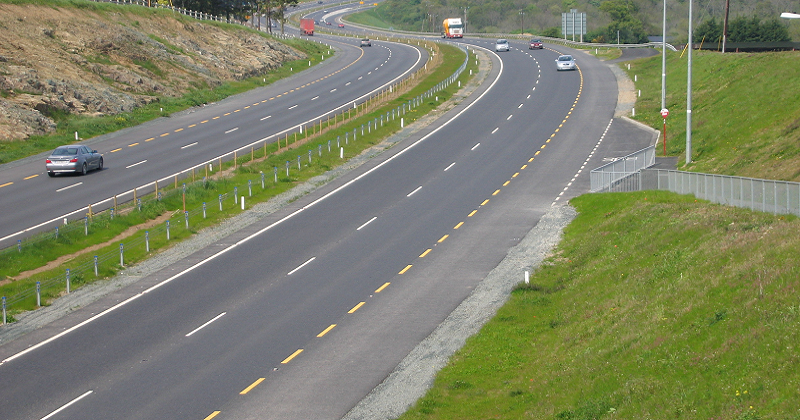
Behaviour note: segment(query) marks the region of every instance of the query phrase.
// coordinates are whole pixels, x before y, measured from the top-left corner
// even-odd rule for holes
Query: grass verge
[[[119,270],[118,241],[86,254],[82,254],[53,268],[19,280],[9,279],[24,271],[43,266],[47,262],[92,245],[101,244],[114,238],[125,230],[166,215],[170,222],[170,241],[166,239],[166,218],[148,231],[150,251],[146,250],[143,230],[124,240],[124,264],[130,265],[143,260],[177,241],[188,238],[199,230],[219,223],[223,220],[241,212],[238,204],[233,204],[232,193],[237,187],[239,196],[246,195],[247,209],[316,176],[322,174],[377,143],[400,129],[400,117],[371,130],[369,134],[361,135],[362,124],[372,121],[426,91],[454,73],[464,60],[463,51],[443,44],[440,48],[441,64],[430,72],[409,90],[401,94],[387,97],[386,101],[367,110],[362,116],[331,127],[320,136],[305,143],[293,143],[291,148],[278,150],[276,144],[270,144],[264,151],[254,150],[252,155],[239,156],[234,170],[226,163],[225,175],[206,182],[186,183],[185,208],[190,211],[189,228],[185,228],[183,188],[174,188],[159,201],[152,199],[144,202],[140,212],[135,206],[111,219],[108,214],[98,215],[98,225],[92,228],[92,235],[84,236],[83,228],[60,234],[58,239],[44,241],[36,246],[23,248],[24,252],[5,252],[0,255],[0,276],[6,279],[0,282],[0,296],[20,296],[11,310],[11,314],[36,308],[35,295],[31,293],[37,281],[42,282],[42,294],[43,304],[65,292],[65,272],[68,267],[76,273],[76,267],[82,267],[82,275],[74,274],[70,279],[73,289],[81,284],[112,276]],[[438,93],[439,99],[429,98],[404,115],[405,124],[409,124],[438,106],[452,96],[458,89],[455,83]],[[469,65],[458,80],[466,85],[470,69],[476,70],[474,56],[469,61]],[[91,271],[94,255],[107,255],[101,261],[98,277]],[[357,130],[357,140],[345,144],[345,133],[352,133]],[[344,148],[344,159],[340,159],[336,145],[338,138]],[[206,218],[201,215],[202,203],[206,203]],[[219,211],[219,199],[223,196],[223,210]],[[286,162],[289,162],[289,176],[285,175]],[[264,188],[261,187],[261,173],[265,177]]]
[[[800,220],[712,204],[666,192],[649,191],[640,193],[583,195],[571,201],[580,214],[566,229],[560,246],[530,280],[530,285],[520,285],[493,319],[457,353],[437,377],[431,391],[400,419],[528,418],[541,419],[797,419],[799,378],[797,344],[800,340],[800,308],[797,297],[800,286],[800,268],[796,267]]]
[[[693,55],[692,132],[692,164],[685,166],[687,75],[687,56],[680,53],[668,53],[667,68],[667,94],[666,101],[670,114],[667,120],[667,153],[680,156],[680,169],[702,172],[793,181],[800,181],[800,88],[800,55],[796,52],[774,52],[753,54],[694,51]],[[636,119],[661,131],[663,122],[659,112],[661,107],[661,55],[631,62],[630,77],[638,79],[635,87],[642,91],[636,105]]]

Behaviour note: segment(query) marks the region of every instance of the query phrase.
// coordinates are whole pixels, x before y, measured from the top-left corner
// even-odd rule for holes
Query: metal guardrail
[[[631,191],[630,187],[626,183],[635,181],[628,179],[634,174],[641,170],[652,166],[655,162],[655,145],[651,145],[646,148],[615,160],[591,171],[590,174],[590,192],[597,192],[624,191]]]

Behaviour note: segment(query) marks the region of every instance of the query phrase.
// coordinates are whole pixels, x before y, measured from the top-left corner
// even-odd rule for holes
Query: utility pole
[[[470,7],[464,7],[464,17],[462,34],[466,34],[467,22],[467,11],[468,11]]]
[[[524,18],[525,12],[522,10],[520,10],[519,13],[521,17],[521,34],[525,35],[524,34]]]
[[[722,43],[722,52],[723,54],[726,50],[726,44],[728,29],[729,7],[730,0],[726,0],[725,13],[723,28]]]
[[[688,54],[687,89],[687,103],[686,142],[686,155],[685,162],[687,165],[691,163],[692,149],[692,144],[691,140],[692,128],[692,42],[693,32],[692,28],[693,24],[692,13],[692,8],[693,0],[689,0],[689,19],[688,42]]]
[[[662,29],[662,78],[661,101],[661,109],[666,109],[666,100],[665,102],[666,94],[666,0],[664,0],[663,10]]]

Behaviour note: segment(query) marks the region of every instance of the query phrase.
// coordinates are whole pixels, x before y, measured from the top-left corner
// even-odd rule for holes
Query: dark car
[[[360,41],[360,46],[363,47],[367,46],[371,47],[371,41],[367,38],[365,38]]]
[[[541,40],[539,39],[532,39],[530,42],[529,49],[543,49],[543,44]]]
[[[46,170],[49,176],[53,177],[58,173],[65,173],[69,172],[85,174],[90,170],[95,169],[102,170],[104,162],[102,155],[95,150],[90,149],[86,146],[82,145],[69,145],[56,148],[46,160]]]

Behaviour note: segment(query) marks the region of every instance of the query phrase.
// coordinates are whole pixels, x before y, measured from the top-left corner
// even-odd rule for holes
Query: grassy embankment
[[[432,389],[402,419],[696,419],[800,419],[800,375],[798,349],[800,325],[800,272],[796,256],[800,245],[800,220],[792,216],[777,216],[713,204],[666,192],[649,191],[636,193],[587,194],[570,201],[580,214],[568,227],[553,256],[531,276],[530,286],[520,285],[497,315],[459,351],[439,374]],[[695,60],[694,108],[696,161],[689,169],[769,177],[795,178],[798,125],[798,53],[752,55],[700,53]],[[660,128],[660,56],[632,63],[631,74],[637,74],[643,96],[636,109],[641,119]],[[668,148],[674,154],[680,153],[681,102],[686,96],[677,67],[686,60],[671,54],[669,97],[674,140]],[[731,116],[731,108],[748,115]],[[778,63],[765,68],[764,62]]]
[[[386,123],[369,134],[361,135],[360,127],[432,87],[452,74],[464,62],[463,52],[455,47],[441,46],[436,62],[441,63],[426,74],[415,78],[406,91],[389,95],[383,101],[375,100],[367,107],[359,106],[362,115],[337,124],[333,124],[320,135],[310,137],[307,143],[302,136],[289,136],[290,148],[284,143],[279,151],[276,144],[268,144],[266,149],[257,149],[238,158],[237,168],[233,170],[228,162],[224,164],[225,173],[207,182],[187,183],[186,208],[193,212],[189,229],[184,228],[183,203],[179,187],[159,201],[151,199],[145,202],[141,212],[133,209],[111,220],[106,216],[99,218],[88,237],[83,236],[82,229],[63,234],[56,240],[47,240],[23,248],[23,253],[7,252],[0,255],[0,278],[14,277],[23,271],[37,268],[61,256],[77,252],[91,245],[111,242],[102,248],[82,255],[38,274],[0,285],[0,295],[12,296],[34,287],[35,282],[64,275],[65,269],[91,263],[94,255],[113,254],[118,251],[120,242],[125,242],[125,264],[130,265],[147,258],[159,250],[189,237],[202,228],[214,225],[242,211],[228,198],[224,203],[223,211],[219,211],[218,194],[230,194],[236,186],[240,195],[248,195],[248,181],[252,182],[253,195],[246,198],[247,209],[315,176],[322,174],[377,143],[400,129],[400,118]],[[410,124],[451,97],[458,89],[456,84],[438,93],[439,101],[430,98],[404,116],[406,124]],[[140,227],[160,216],[158,234],[155,227],[150,228],[150,253],[145,252],[141,230],[125,240],[113,240],[129,227]],[[107,278],[119,271],[119,258],[115,258],[101,264],[98,278]],[[41,290],[44,302],[63,293],[65,282],[59,282]],[[71,275],[72,288],[96,280],[94,274]],[[32,296],[12,307],[12,313],[35,308],[35,300]],[[475,61],[471,58],[470,65],[460,78],[462,85],[469,79],[469,69],[475,69]],[[165,217],[171,218],[170,242],[167,242],[164,227]],[[344,160],[340,159],[335,143],[338,136],[345,149]],[[207,202],[207,218],[203,219],[198,209]],[[260,172],[265,174],[266,188],[262,190]],[[291,162],[290,175],[286,176],[285,161]],[[352,131],[359,128],[357,141],[352,141]],[[274,183],[273,170],[278,167],[278,181]],[[297,169],[297,156],[301,156],[302,170]],[[345,131],[351,135],[349,144],[345,145]],[[320,132],[318,127],[305,130],[314,133]],[[308,162],[308,149],[313,153],[312,161]],[[328,141],[332,141],[332,152],[328,152]],[[317,154],[321,145],[322,155]],[[204,175],[198,173],[197,180]]]

